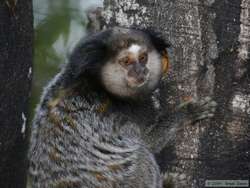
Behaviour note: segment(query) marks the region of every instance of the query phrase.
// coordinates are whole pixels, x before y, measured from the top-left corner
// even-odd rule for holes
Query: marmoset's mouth
[[[146,76],[142,78],[141,76],[141,78],[137,78],[131,77],[128,79],[127,80],[127,86],[134,89],[135,88],[141,88],[146,85],[149,79],[149,74],[146,75]]]

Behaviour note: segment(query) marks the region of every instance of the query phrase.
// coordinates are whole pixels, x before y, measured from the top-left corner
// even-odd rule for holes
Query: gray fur
[[[129,114],[130,105],[124,106],[120,108],[120,104],[113,102],[111,96],[104,92],[100,93],[91,89],[86,81],[77,82],[68,87],[68,82],[69,70],[74,70],[67,67],[53,79],[44,91],[40,104],[37,108],[32,130],[31,145],[29,154],[30,162],[30,178],[33,188],[44,187],[42,188],[50,187],[54,188],[65,187],[91,187],[95,188],[100,187],[106,188],[117,187],[148,187],[161,188],[160,172],[153,155],[149,150],[147,146],[142,139],[141,133],[144,121],[139,127]],[[110,101],[110,106],[103,110],[101,106],[105,105],[106,100]]]
[[[127,100],[116,98],[104,90],[101,85],[95,84],[99,80],[96,81],[89,79],[94,68],[100,71],[103,64],[102,59],[106,60],[105,55],[106,51],[102,52],[106,47],[113,48],[121,42],[121,38],[126,38],[123,40],[133,40],[133,42],[144,43],[150,48],[155,49],[151,44],[146,34],[131,30],[119,28],[109,31],[111,34],[104,33],[85,40],[74,51],[69,63],[50,83],[45,89],[39,105],[36,110],[36,114],[33,123],[30,150],[29,149],[30,169],[29,167],[31,186],[35,188],[155,188],[162,188],[162,182],[159,168],[154,157],[154,152],[158,152],[160,148],[171,141],[182,122],[186,120],[185,113],[180,113],[180,117],[168,122],[168,127],[161,125],[166,125],[167,120],[159,117],[159,102],[155,91],[147,95],[143,95],[137,100]],[[160,80],[157,76],[150,79],[157,79],[153,85],[159,84]],[[169,130],[169,137],[165,135]],[[207,109],[202,111],[207,113]]]
[[[32,187],[94,187],[160,187],[161,181],[158,167],[152,155],[145,144],[141,139],[141,133],[139,127],[125,115],[119,112],[113,113],[99,112],[99,108],[105,100],[105,96],[98,97],[98,93],[87,93],[85,97],[77,94],[69,94],[58,86],[63,73],[59,73],[56,77],[46,89],[41,105],[38,107],[33,127],[33,132],[31,140],[30,159],[31,163],[30,170],[32,183]],[[55,93],[58,95],[51,94]]]

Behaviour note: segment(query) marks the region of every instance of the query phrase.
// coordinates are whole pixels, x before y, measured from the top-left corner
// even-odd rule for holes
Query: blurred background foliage
[[[86,15],[87,10],[100,6],[102,6],[102,0],[40,0],[33,0],[34,20],[35,37],[34,42],[35,47],[34,52],[33,81],[32,93],[30,107],[30,120],[32,119],[34,114],[34,110],[38,102],[42,92],[43,87],[47,84],[50,79],[59,71],[61,66],[66,62],[69,54],[74,46],[85,34],[85,30],[87,22]]]

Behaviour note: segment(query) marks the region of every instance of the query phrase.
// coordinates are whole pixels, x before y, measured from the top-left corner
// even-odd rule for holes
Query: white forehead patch
[[[141,48],[142,47],[136,44],[132,44],[129,48],[128,51],[135,54],[138,54]]]

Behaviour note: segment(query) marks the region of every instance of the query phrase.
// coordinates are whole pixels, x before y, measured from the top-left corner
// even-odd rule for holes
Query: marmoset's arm
[[[184,125],[193,125],[197,122],[205,119],[213,117],[217,105],[215,101],[211,100],[208,96],[207,98],[200,100],[192,100],[181,103],[171,115],[165,116],[161,116],[155,125],[151,126],[151,128],[147,129],[145,133],[143,133],[143,138],[147,145],[153,153],[157,153],[161,151],[164,147],[173,144],[176,137],[178,131],[182,129]]]

